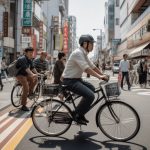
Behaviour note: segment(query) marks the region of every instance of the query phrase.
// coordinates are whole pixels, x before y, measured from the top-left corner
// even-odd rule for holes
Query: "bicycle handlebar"
[[[103,80],[100,82],[99,83],[100,86],[107,83],[108,81],[109,83],[110,77],[110,76],[106,74],[103,74],[107,76],[108,80]]]

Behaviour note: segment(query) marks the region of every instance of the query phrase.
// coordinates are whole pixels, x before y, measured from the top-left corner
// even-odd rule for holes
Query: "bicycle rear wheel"
[[[21,104],[21,97],[23,92],[22,87],[22,85],[20,84],[16,84],[13,88],[11,92],[11,101],[13,106],[15,107],[19,107]]]
[[[123,102],[119,101],[112,101],[103,105],[98,109],[96,117],[97,124],[101,131],[109,138],[113,140],[120,141],[127,141],[131,139],[136,136],[140,128],[140,120],[138,115],[134,108],[133,108],[129,105]]]
[[[72,123],[72,118],[70,114],[71,112],[70,108],[62,102],[57,100],[52,99],[48,99],[41,102],[36,106],[33,108],[32,115],[31,113],[33,123],[36,129],[43,134],[47,136],[58,136],[66,132],[70,127]]]

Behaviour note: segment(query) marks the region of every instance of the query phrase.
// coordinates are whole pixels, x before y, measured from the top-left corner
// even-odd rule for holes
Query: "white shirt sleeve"
[[[74,53],[73,59],[75,62],[83,71],[90,67],[88,64],[88,63],[85,56],[84,57],[84,53],[83,55],[81,51],[81,53],[77,52],[79,53]]]

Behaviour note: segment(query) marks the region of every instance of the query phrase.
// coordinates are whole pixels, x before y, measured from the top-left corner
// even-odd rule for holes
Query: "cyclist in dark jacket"
[[[24,52],[25,52],[23,56],[19,57],[17,63],[16,67],[20,69],[17,75],[16,74],[16,79],[22,84],[23,88],[22,101],[21,100],[22,108],[20,108],[24,111],[29,111],[29,108],[26,106],[27,102],[27,97],[33,94],[33,90],[35,85],[36,85],[37,81],[37,72],[33,65],[32,58],[33,54],[33,50],[35,50],[31,47],[27,47],[29,48],[26,48]]]

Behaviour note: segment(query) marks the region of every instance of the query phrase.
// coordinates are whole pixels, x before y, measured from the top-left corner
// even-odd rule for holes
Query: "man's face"
[[[42,60],[45,60],[47,56],[46,54],[42,54],[41,57]]]
[[[88,48],[88,49],[90,53],[93,49],[94,43],[89,43]]]
[[[28,59],[32,59],[33,57],[33,51],[29,51],[25,53],[28,58]]]
[[[84,47],[88,52],[91,52],[93,49],[94,43],[90,43],[89,41],[89,45],[87,42],[85,42]]]

